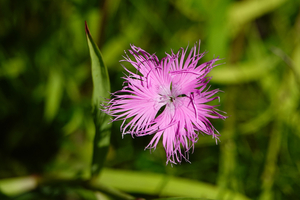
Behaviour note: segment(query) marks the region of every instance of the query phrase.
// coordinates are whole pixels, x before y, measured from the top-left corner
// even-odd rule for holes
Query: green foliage
[[[85,28],[86,32],[88,45],[90,53],[93,83],[93,87],[92,108],[95,126],[95,135],[93,145],[93,154],[92,165],[91,170],[92,176],[96,176],[100,171],[103,166],[109,148],[111,131],[110,129],[111,127],[109,116],[102,111],[101,110],[100,105],[104,103],[105,99],[110,97],[110,83],[107,69],[103,61],[102,56],[97,46],[93,40],[89,30],[87,24],[85,24]]]
[[[214,1],[184,0],[161,1],[119,0],[91,1],[69,0],[45,1],[0,1],[0,126],[0,199],[133,199],[140,197],[147,199],[232,199],[259,199],[264,200],[299,199],[300,182],[298,176],[300,172],[299,144],[300,140],[300,54],[299,25],[300,21],[299,0],[273,0],[251,1],[218,0]],[[199,135],[199,140],[190,159],[192,164],[186,163],[171,167],[165,164],[165,153],[162,145],[150,154],[145,148],[152,136],[133,139],[129,136],[122,139],[119,122],[113,123],[111,135],[107,117],[98,108],[110,94],[122,87],[124,71],[119,62],[131,43],[161,57],[167,52],[191,45],[201,38],[201,51],[208,50],[203,62],[220,55],[224,63],[211,71],[211,87],[222,89],[220,109],[227,111],[228,119],[222,122],[211,120],[221,134],[221,141],[217,146],[212,138]],[[91,32],[87,34],[88,44],[85,36],[84,21],[88,21]],[[110,76],[110,86],[105,64]],[[91,180],[91,162],[93,167]]]

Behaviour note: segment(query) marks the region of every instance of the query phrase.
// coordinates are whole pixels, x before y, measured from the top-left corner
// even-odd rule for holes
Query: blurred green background
[[[193,191],[201,193],[201,197],[220,199],[300,199],[300,102],[300,2],[296,0],[211,0],[147,0],[116,0],[90,1],[74,0],[10,1],[0,0],[0,121],[1,125],[0,144],[0,198],[31,199],[94,199],[93,193],[99,199],[105,199],[100,192],[88,192],[82,187],[61,186],[33,187],[26,194],[20,191],[31,183],[24,180],[25,186],[16,184],[5,189],[8,179],[14,177],[68,177],[75,180],[79,178],[88,178],[91,161],[93,139],[95,130],[91,113],[92,83],[89,54],[85,35],[84,20],[88,23],[92,36],[99,46],[110,75],[112,92],[121,88],[124,71],[119,62],[131,43],[161,58],[172,49],[176,52],[182,47],[192,46],[196,41],[201,40],[201,51],[208,51],[201,63],[218,56],[224,58],[220,63],[226,63],[211,70],[211,89],[220,88],[224,93],[219,94],[221,98],[220,109],[226,111],[229,118],[225,120],[211,120],[221,135],[221,141],[217,146],[212,138],[201,135],[193,153],[190,157],[191,164],[184,162],[175,166],[166,165],[165,153],[161,143],[153,153],[144,149],[150,141],[151,136],[133,139],[129,136],[122,138],[119,128],[121,123],[113,123],[111,143],[102,178],[103,183],[129,193],[134,196],[149,199],[164,196],[192,196]]]

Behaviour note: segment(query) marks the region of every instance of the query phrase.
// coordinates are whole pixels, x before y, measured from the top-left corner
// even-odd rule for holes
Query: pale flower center
[[[175,87],[172,86],[172,82],[170,86],[171,87],[161,87],[160,89],[158,103],[161,105],[161,112],[166,108],[167,109],[172,112],[174,112],[176,108],[177,107],[182,105],[182,101],[181,98],[182,97],[186,95],[182,95],[179,90]]]

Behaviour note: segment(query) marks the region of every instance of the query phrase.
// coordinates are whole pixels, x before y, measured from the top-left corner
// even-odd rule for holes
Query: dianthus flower
[[[175,53],[167,54],[163,59],[159,60],[155,54],[150,54],[138,47],[131,45],[129,52],[136,60],[132,60],[125,52],[124,61],[128,62],[137,70],[136,73],[129,71],[125,66],[124,68],[129,74],[124,77],[125,81],[122,89],[112,94],[113,98],[109,100],[104,109],[105,112],[115,117],[112,121],[123,120],[121,127],[122,134],[129,134],[136,136],[154,135],[148,146],[145,148],[155,149],[161,137],[166,153],[167,161],[175,164],[182,161],[183,157],[188,163],[189,149],[194,150],[194,144],[197,142],[199,133],[210,135],[218,141],[219,133],[207,118],[216,118],[225,119],[226,117],[220,114],[215,105],[205,104],[220,97],[213,97],[220,90],[216,89],[208,91],[207,85],[211,78],[206,76],[215,65],[215,62],[221,59],[216,58],[208,62],[198,65],[198,61],[203,57],[205,53],[199,53],[200,49],[200,42],[197,50],[196,43],[187,56],[187,50],[181,48],[176,55]]]

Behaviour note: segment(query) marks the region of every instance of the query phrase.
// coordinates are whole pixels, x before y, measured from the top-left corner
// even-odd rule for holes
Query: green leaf
[[[105,100],[105,98],[109,98],[110,94],[110,83],[107,69],[103,61],[103,59],[99,49],[93,40],[87,25],[85,22],[85,28],[87,39],[91,60],[91,67],[93,83],[92,113],[94,118],[95,128],[95,134],[93,148],[93,156],[92,160],[91,173],[94,178],[100,171],[103,166],[108,150],[110,142],[111,128],[111,124],[109,124],[109,116],[100,110],[100,106]]]
[[[231,27],[229,27],[232,31],[232,35],[235,35],[245,23],[252,21],[257,18],[280,7],[287,0],[263,0],[261,1],[240,1],[233,3],[228,11],[229,25]]]
[[[176,177],[160,174],[153,173],[122,170],[104,168],[100,178],[94,181],[96,182],[103,183],[108,186],[112,187],[125,192],[133,193],[148,194],[152,195],[185,197],[194,198],[200,198],[217,199],[220,194],[224,199],[239,200],[250,200],[242,194],[229,190],[222,190],[222,188],[206,183],[188,179]]]
[[[49,73],[49,77],[47,85],[46,93],[45,98],[46,96],[45,111],[45,118],[47,122],[51,122],[53,120],[57,113],[59,109],[61,102],[63,91],[63,78],[61,72],[60,73],[57,69],[51,68]]]
[[[112,187],[111,187],[104,185],[103,184],[98,182],[97,179],[95,179],[89,182],[88,183],[87,187],[92,190],[96,191],[100,191],[105,194],[109,196],[113,197],[113,199],[126,200],[132,200],[136,199],[136,198],[130,195],[120,191]]]
[[[155,200],[211,200],[213,199],[201,198],[186,198],[177,197],[173,198],[166,198],[152,199]]]
[[[25,192],[27,192],[36,188],[38,184],[38,177],[34,176],[28,176],[26,177],[11,178],[5,179],[1,179],[0,182],[0,189],[1,193],[6,194],[4,195],[12,196],[24,193]]]
[[[248,61],[248,62],[230,66],[226,64],[226,67],[217,67],[212,70],[209,74],[209,75],[213,77],[210,81],[214,83],[225,84],[234,84],[245,83],[258,80],[267,75],[273,69],[274,69],[279,60],[278,58],[274,58],[274,56],[272,56],[266,58],[259,61]]]

